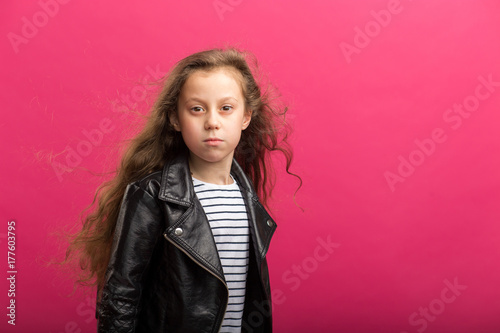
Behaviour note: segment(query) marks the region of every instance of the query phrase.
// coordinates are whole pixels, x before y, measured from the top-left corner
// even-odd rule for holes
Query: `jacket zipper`
[[[184,253],[191,259],[201,267],[221,281],[225,287],[227,292],[227,295],[229,296],[229,291],[226,282],[209,270],[204,266],[198,263],[198,261],[190,254],[182,248],[180,247],[169,239],[166,234],[163,234],[165,239],[168,241]],[[228,304],[229,298],[228,296],[227,298],[222,315],[224,315],[226,311]],[[217,331],[214,332],[219,332],[223,322],[223,317],[220,321],[219,327]]]

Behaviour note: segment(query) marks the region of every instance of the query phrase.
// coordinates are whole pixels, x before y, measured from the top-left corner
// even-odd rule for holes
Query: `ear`
[[[244,130],[248,127],[250,123],[253,110],[247,110],[249,111],[245,111],[243,119],[242,128],[242,130]]]
[[[180,128],[176,113],[174,112],[172,112],[169,116],[169,120],[172,125],[176,131],[181,131]]]

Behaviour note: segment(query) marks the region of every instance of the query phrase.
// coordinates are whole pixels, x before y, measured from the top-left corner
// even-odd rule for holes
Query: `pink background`
[[[64,250],[50,234],[79,221],[79,213],[90,203],[101,178],[95,174],[112,169],[116,162],[116,148],[134,118],[121,112],[128,105],[144,114],[155,93],[143,82],[150,82],[154,71],[165,72],[179,59],[203,49],[232,44],[255,53],[262,67],[290,105],[290,119],[294,126],[295,170],[305,182],[296,199],[304,213],[291,200],[298,181],[280,173],[273,203],[273,215],[279,225],[268,256],[272,286],[275,292],[274,325],[276,332],[425,332],[500,332],[500,226],[500,135],[500,5],[498,1],[371,0],[367,1],[243,1],[239,0],[201,1],[68,1],[57,5],[53,0],[36,1],[3,1],[0,13],[1,41],[2,118],[0,122],[1,174],[0,226],[2,318],[0,324],[1,332],[95,332],[94,301],[79,292],[70,298],[71,284],[66,275],[42,264],[51,257],[61,258]],[[16,221],[16,327],[7,324],[7,221]],[[218,12],[213,5],[225,5],[226,11]],[[330,241],[329,251],[320,246]],[[465,102],[461,115],[455,111]],[[453,292],[448,285],[459,284]]]

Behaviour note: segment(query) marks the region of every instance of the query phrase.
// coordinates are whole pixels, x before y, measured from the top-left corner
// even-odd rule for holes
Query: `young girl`
[[[246,60],[248,54],[230,48],[210,50],[193,54],[178,62],[168,75],[165,84],[143,130],[131,143],[124,155],[115,178],[98,188],[94,203],[100,190],[105,189],[98,199],[98,208],[86,218],[82,230],[71,243],[67,257],[80,250],[80,265],[84,271],[81,283],[92,281],[97,287],[97,306],[98,332],[272,332],[271,296],[266,255],[276,224],[259,200],[258,193],[264,205],[273,184],[269,178],[270,152],[279,151],[285,154],[287,173],[293,156],[282,127],[286,111],[273,106],[268,95],[262,93]]]

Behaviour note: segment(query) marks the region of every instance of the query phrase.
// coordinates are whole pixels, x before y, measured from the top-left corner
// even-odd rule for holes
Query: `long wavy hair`
[[[245,102],[245,110],[253,110],[250,124],[242,133],[240,141],[235,150],[234,157],[251,180],[260,199],[266,207],[274,185],[275,180],[270,152],[281,152],[286,160],[286,172],[298,178],[300,182],[297,190],[303,185],[300,177],[289,171],[293,156],[291,146],[286,142],[291,128],[285,120],[288,107],[275,103],[280,99],[273,95],[273,87],[268,83],[266,92],[262,92],[254,76],[259,74],[257,62],[252,54],[230,47],[223,49],[212,49],[193,54],[179,61],[164,78],[164,83],[142,130],[130,142],[124,153],[115,175],[111,180],[105,182],[96,190],[93,202],[85,209],[91,211],[83,219],[83,225],[80,231],[70,237],[70,242],[66,252],[65,262],[76,258],[80,268],[77,283],[87,286],[97,286],[98,292],[103,284],[118,215],[125,190],[128,184],[142,178],[151,173],[162,169],[165,164],[179,153],[187,149],[180,133],[175,130],[169,119],[171,114],[176,114],[179,95],[184,84],[191,74],[199,70],[208,71],[220,68],[227,68],[240,73],[241,86]],[[253,65],[251,69],[249,63]]]

